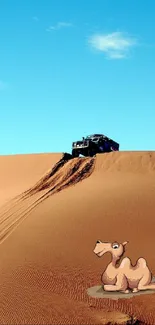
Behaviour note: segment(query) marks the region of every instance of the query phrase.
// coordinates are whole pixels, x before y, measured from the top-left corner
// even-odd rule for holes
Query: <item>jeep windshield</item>
[[[90,135],[85,138],[87,139],[94,138],[104,136],[101,134],[92,134],[94,135]]]
[[[102,135],[89,135],[91,136],[87,136],[86,139],[91,140],[96,142],[97,141],[98,141],[101,136]]]

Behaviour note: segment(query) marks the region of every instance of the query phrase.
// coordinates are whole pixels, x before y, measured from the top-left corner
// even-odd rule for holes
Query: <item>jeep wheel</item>
[[[94,150],[89,149],[87,154],[89,157],[93,157],[95,153]]]
[[[72,156],[75,157],[79,157],[79,155],[78,151],[73,149],[72,152]]]

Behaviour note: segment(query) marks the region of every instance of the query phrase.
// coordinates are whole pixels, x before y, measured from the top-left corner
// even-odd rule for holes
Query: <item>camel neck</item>
[[[116,267],[116,265],[120,259],[120,257],[117,257],[112,255],[112,259],[111,262],[112,266]]]

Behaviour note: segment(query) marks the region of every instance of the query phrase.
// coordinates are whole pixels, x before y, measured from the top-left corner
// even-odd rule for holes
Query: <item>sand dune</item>
[[[8,324],[105,324],[113,318],[114,322],[125,324],[131,315],[148,324],[155,324],[155,313],[154,308],[155,294],[136,296],[129,299],[116,300],[91,298],[86,292],[89,287],[100,285],[100,276],[111,257],[105,255],[102,259],[98,259],[92,252],[97,238],[107,242],[129,240],[125,255],[130,256],[134,264],[138,257],[142,256],[146,258],[153,274],[155,274],[155,263],[154,252],[155,238],[154,234],[155,224],[154,214],[155,210],[155,152],[114,152],[99,155],[95,158],[79,158],[71,159],[61,154],[52,154],[5,156],[0,156],[0,192],[1,196],[0,203],[0,263],[1,275],[0,306],[1,324]]]

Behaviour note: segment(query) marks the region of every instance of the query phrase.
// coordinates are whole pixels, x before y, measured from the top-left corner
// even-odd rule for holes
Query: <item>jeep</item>
[[[73,157],[77,157],[80,155],[93,157],[94,156],[98,153],[102,153],[114,151],[119,151],[119,144],[106,136],[102,134],[95,134],[84,137],[83,136],[82,140],[77,141],[72,143],[72,155]]]

